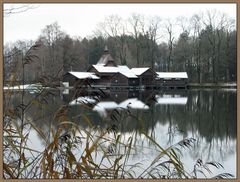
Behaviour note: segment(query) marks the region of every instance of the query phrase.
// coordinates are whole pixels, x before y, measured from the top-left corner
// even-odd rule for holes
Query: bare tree
[[[193,52],[193,60],[196,60],[198,80],[199,83],[201,83],[201,72],[202,68],[201,57],[201,41],[199,41],[199,38],[201,30],[202,30],[201,19],[199,15],[196,14],[192,16],[190,20],[191,27],[193,31],[193,37],[192,35],[193,43],[193,48],[192,46]],[[188,64],[189,66],[189,63]]]
[[[176,25],[180,26],[182,32],[185,32],[189,34],[191,29],[191,27],[189,23],[189,19],[187,17],[181,16],[179,17],[177,17],[176,21]]]
[[[38,7],[38,6],[31,4],[16,5],[10,4],[6,4],[4,5],[4,9],[3,11],[4,17],[8,17],[13,14],[16,14],[25,12],[31,9],[34,9]]]
[[[50,76],[57,77],[63,67],[63,61],[60,56],[61,52],[60,48],[59,47],[60,44],[59,43],[66,35],[62,30],[61,32],[60,27],[56,21],[55,23],[48,25],[43,29],[41,35],[39,39],[43,42],[46,47],[48,51],[48,55],[47,56],[44,60],[45,63],[44,64],[47,70],[49,71],[46,71],[52,75]]]
[[[209,31],[208,35],[208,39],[211,46],[211,58],[209,61],[211,60],[212,62],[212,80],[215,84],[216,83],[219,81],[219,75],[220,55],[222,45],[223,35],[223,31],[225,28],[227,24],[227,19],[226,15],[216,11],[206,11],[206,13],[202,14],[202,19],[201,17],[202,22]]]
[[[226,47],[225,51],[226,57],[226,81],[229,81],[230,79],[230,62],[231,64],[230,55],[230,45],[231,41],[230,38],[230,34],[235,28],[235,20],[231,19],[228,19],[226,22],[225,31],[226,29]]]
[[[132,29],[132,31],[128,32],[134,37],[136,49],[136,55],[137,65],[139,68],[140,64],[140,49],[139,38],[140,34],[144,32],[145,31],[144,28],[144,16],[143,16],[139,14],[132,14],[130,18],[128,20]]]
[[[168,52],[169,50],[168,54],[167,71],[171,71],[169,70],[172,69],[173,64],[172,59],[173,43],[174,39],[173,32],[173,23],[169,20],[171,19],[167,19],[164,24],[164,27],[166,31],[168,38]]]
[[[98,28],[99,27],[95,33],[99,35],[105,37],[105,39],[110,38],[114,39],[116,47],[118,51],[119,57],[121,64],[126,64],[126,42],[125,38],[126,32],[126,25],[124,25],[124,21],[123,20],[120,16],[116,15],[112,15],[107,17],[106,17],[104,21],[103,22],[98,24]]]
[[[148,31],[150,42],[150,53],[151,65],[152,69],[155,69],[155,55],[156,49],[155,45],[157,45],[157,40],[160,38],[159,31],[161,20],[161,18],[157,16],[153,17],[152,16],[149,20]]]

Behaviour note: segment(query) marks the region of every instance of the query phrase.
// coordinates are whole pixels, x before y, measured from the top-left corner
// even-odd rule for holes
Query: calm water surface
[[[214,174],[218,174],[223,172],[227,172],[236,176],[236,152],[237,130],[237,113],[236,109],[237,103],[236,94],[236,90],[191,90],[169,91],[99,91],[91,92],[70,90],[69,94],[62,94],[62,91],[51,91],[51,94],[46,94],[44,107],[40,107],[36,104],[25,112],[25,117],[34,121],[37,126],[41,128],[44,132],[49,133],[49,127],[55,123],[45,121],[52,121],[53,115],[59,108],[63,104],[68,106],[68,115],[70,120],[84,128],[89,128],[89,123],[84,120],[84,115],[91,119],[92,124],[106,129],[110,125],[115,126],[120,133],[126,138],[134,132],[141,131],[145,131],[157,141],[161,146],[165,148],[174,144],[185,138],[193,137],[196,141],[191,148],[182,149],[182,161],[186,164],[186,168],[191,171],[197,160],[201,158],[204,162],[211,161],[216,161],[221,163],[225,169],[212,169]],[[133,153],[130,160],[132,163],[141,162],[147,165],[151,163],[158,154],[150,142],[140,135],[136,135],[136,146],[140,149]],[[30,145],[36,149],[43,149],[42,142],[36,133],[32,132]],[[129,110],[133,115],[138,117],[138,120],[129,117],[120,121],[115,117],[117,113],[126,111]],[[21,93],[15,92],[10,104],[15,105],[19,105],[21,98]],[[30,100],[38,94],[25,91],[24,96],[24,102]]]

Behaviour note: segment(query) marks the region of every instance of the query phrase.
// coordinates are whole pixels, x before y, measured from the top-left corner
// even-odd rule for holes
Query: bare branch
[[[34,9],[40,7],[35,5],[29,4],[25,5],[19,6],[12,6],[9,8],[7,8],[3,10],[4,16],[4,17],[8,17],[13,14],[16,14],[25,12],[31,9]]]

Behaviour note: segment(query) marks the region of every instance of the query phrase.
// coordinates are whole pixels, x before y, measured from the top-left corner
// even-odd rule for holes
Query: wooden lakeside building
[[[188,76],[186,72],[155,72],[157,73],[157,77],[155,81],[157,86],[158,84],[160,87],[167,88],[186,88],[188,84]]]
[[[132,68],[131,70],[134,74],[138,76],[139,80],[139,86],[144,87],[154,86],[156,84],[155,82],[157,75],[151,68]]]
[[[70,71],[63,76],[63,85],[66,87],[73,88],[86,87],[106,89],[148,89],[171,88],[186,88],[188,83],[188,77],[186,72],[156,72],[151,68],[147,67],[143,68],[133,68],[129,69],[126,65],[117,65],[106,47],[103,54],[95,65],[91,65],[86,72],[74,72]]]
[[[88,71],[95,73],[101,79],[95,81],[93,84],[93,86],[104,86],[109,88],[110,87],[135,87],[139,85],[139,78],[133,73],[131,71],[127,66],[114,66],[96,65],[92,65],[89,69]]]
[[[74,88],[78,87],[79,86],[91,85],[92,84],[96,81],[94,80],[99,80],[100,78],[93,73],[89,72],[77,72],[71,71],[67,73],[63,76],[63,84],[65,87]]]

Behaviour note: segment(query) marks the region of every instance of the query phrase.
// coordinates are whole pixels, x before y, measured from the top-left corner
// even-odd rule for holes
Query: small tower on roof
[[[112,66],[116,67],[117,66],[114,60],[109,52],[108,48],[109,47],[105,46],[103,55],[102,55],[97,63],[98,64],[100,64],[106,66]]]
[[[107,53],[109,52],[107,45],[105,45],[104,52]]]

